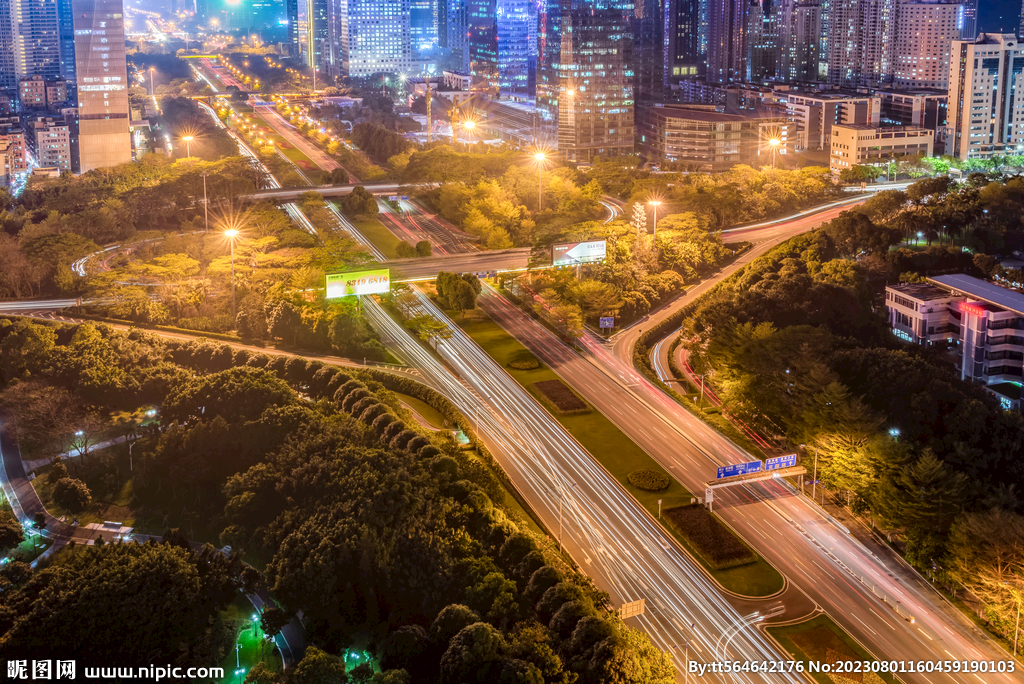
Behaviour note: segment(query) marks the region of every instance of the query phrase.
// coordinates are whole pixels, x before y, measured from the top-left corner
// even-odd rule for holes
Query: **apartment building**
[[[72,171],[71,137],[71,128],[64,118],[40,117],[28,122],[25,128],[27,142],[39,166],[57,168],[61,171]]]
[[[881,110],[881,97],[847,90],[805,91],[782,86],[775,89],[775,99],[780,108],[784,108],[786,118],[795,124],[792,141],[795,150],[829,150],[831,145],[832,128],[837,125],[860,125],[879,126]]]
[[[934,0],[912,0],[900,3],[893,54],[894,84],[898,87],[923,87],[944,89],[948,88],[951,41],[962,39],[965,5],[957,2],[938,2]]]

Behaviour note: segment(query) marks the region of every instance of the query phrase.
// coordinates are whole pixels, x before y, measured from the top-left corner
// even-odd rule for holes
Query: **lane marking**
[[[851,613],[852,616],[860,622],[870,631],[877,636],[877,632],[876,632],[862,620],[858,617],[855,614]]]
[[[872,609],[869,608],[870,612],[874,614],[885,624],[895,631],[896,631],[896,628],[891,625],[880,615]]]

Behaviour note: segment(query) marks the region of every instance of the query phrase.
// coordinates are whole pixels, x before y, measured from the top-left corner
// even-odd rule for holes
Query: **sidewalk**
[[[30,473],[41,467],[48,465],[53,462],[54,458],[69,459],[80,456],[81,452],[77,449],[57,455],[57,457],[28,460],[23,461],[25,470]],[[104,441],[96,444],[89,447],[89,453],[104,449],[119,443],[127,441],[127,437],[121,436],[116,438]]]

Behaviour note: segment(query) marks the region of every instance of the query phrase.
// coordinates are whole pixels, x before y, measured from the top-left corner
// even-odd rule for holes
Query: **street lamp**
[[[150,81],[151,97],[155,99],[155,88],[154,83],[155,67],[149,67],[150,77]]]
[[[546,155],[542,152],[535,152],[534,157],[538,165],[538,214],[542,209],[542,174],[543,166],[546,160]]]
[[[191,157],[190,150],[190,143],[194,140],[194,136],[188,135],[181,138],[186,143],[187,155],[189,157]]]
[[[234,260],[234,243],[235,239],[239,234],[239,230],[232,228],[230,228],[224,231],[224,235],[229,239],[231,252],[232,289],[232,321],[234,322],[237,316],[236,309],[235,273]]]
[[[657,220],[657,215],[658,207],[663,203],[658,200],[652,200],[647,203],[654,208],[654,215],[653,213],[654,221],[654,238],[656,238]]]

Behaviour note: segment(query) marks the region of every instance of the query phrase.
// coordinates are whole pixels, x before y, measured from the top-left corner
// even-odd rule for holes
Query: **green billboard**
[[[384,293],[389,291],[390,285],[390,274],[389,269],[377,269],[348,273],[330,274],[326,275],[326,298],[330,299],[348,296]]]

